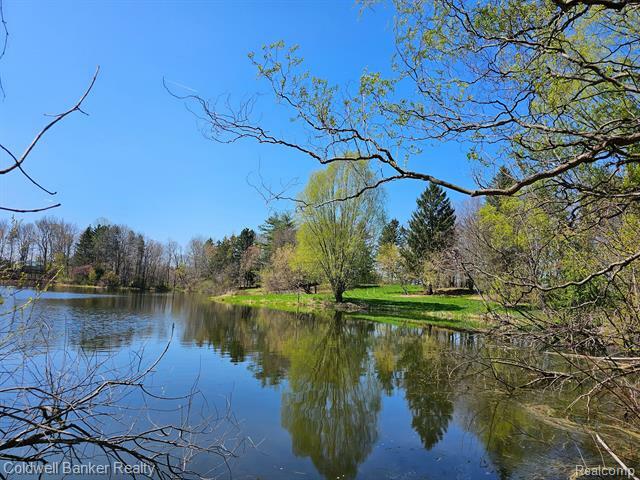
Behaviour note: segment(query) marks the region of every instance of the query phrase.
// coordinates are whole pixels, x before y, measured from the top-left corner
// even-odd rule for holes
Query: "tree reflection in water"
[[[402,395],[411,414],[411,425],[426,450],[432,450],[445,436],[456,412],[466,431],[473,433],[485,448],[487,463],[500,479],[521,478],[528,465],[534,465],[544,475],[563,470],[566,465],[552,464],[574,454],[568,451],[578,444],[584,454],[589,440],[572,436],[546,425],[517,403],[495,394],[493,380],[485,376],[449,375],[463,357],[486,347],[475,335],[432,328],[418,329],[365,322],[345,316],[296,315],[266,310],[207,305],[209,311],[190,316],[190,327],[184,332],[200,344],[209,343],[235,360],[239,350],[249,353],[249,368],[264,386],[287,382],[282,395],[281,424],[290,433],[293,453],[297,456],[310,458],[320,474],[327,478],[354,478],[378,439],[378,420],[382,395]]]
[[[318,323],[303,336],[298,338],[287,346],[291,363],[288,387],[282,397],[282,425],[291,433],[294,455],[310,457],[318,471],[327,478],[355,478],[360,464],[367,458],[377,438],[377,418],[381,404],[381,386],[368,366],[367,358],[370,324],[345,320],[337,313],[334,318]]]
[[[429,450],[443,438],[453,414],[453,405],[450,399],[451,393],[447,375],[438,346],[433,337],[425,335],[410,338],[404,345],[398,364],[404,373],[403,385],[407,402],[412,415],[412,426],[420,437],[425,449]]]

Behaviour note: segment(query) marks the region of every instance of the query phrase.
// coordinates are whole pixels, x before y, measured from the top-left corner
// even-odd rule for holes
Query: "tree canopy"
[[[381,190],[372,190],[351,199],[339,202],[333,201],[337,197],[348,197],[373,178],[373,173],[366,162],[356,163],[334,163],[312,175],[300,198],[304,206],[299,210],[300,224],[298,235],[299,260],[307,270],[325,279],[331,286],[336,301],[343,301],[343,292],[362,276],[364,270],[372,267],[372,248],[382,221],[383,210]]]
[[[417,260],[423,260],[431,254],[442,250],[453,245],[456,218],[454,209],[444,190],[436,184],[430,184],[417,200],[417,209],[412,213],[407,234],[407,242],[410,255]]]
[[[379,240],[378,242],[379,246],[390,244],[394,245],[399,246],[403,243],[403,238],[405,234],[405,230],[400,224],[398,220],[394,218],[384,225],[381,231]]]

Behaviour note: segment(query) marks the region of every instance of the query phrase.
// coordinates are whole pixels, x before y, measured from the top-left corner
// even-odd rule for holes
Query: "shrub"
[[[82,265],[70,269],[69,276],[72,283],[83,284],[89,283],[93,270],[92,265]],[[94,276],[95,279],[95,273]]]
[[[120,278],[114,271],[108,271],[102,275],[99,282],[100,285],[112,288],[119,287],[120,285]]]
[[[294,290],[301,287],[305,283],[305,277],[301,269],[297,268],[293,264],[295,253],[295,247],[289,244],[276,249],[272,255],[271,259],[271,263],[267,268],[263,270],[261,275],[264,288],[268,291],[273,292],[278,292]]]

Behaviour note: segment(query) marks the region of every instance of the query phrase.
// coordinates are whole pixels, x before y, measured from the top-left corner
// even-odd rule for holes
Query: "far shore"
[[[388,323],[419,325],[434,325],[459,330],[480,332],[487,331],[493,324],[489,312],[497,310],[499,306],[483,301],[479,295],[424,295],[420,287],[412,285],[407,293],[400,285],[385,285],[354,288],[344,293],[344,303],[336,303],[329,291],[325,289],[316,294],[294,293],[269,293],[259,288],[243,290],[211,297],[213,301],[227,304],[260,307],[283,311],[304,313],[343,312],[351,317]]]

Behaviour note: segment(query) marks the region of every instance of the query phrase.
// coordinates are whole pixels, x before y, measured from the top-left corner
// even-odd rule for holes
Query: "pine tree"
[[[388,244],[392,244],[397,246],[401,246],[402,242],[402,238],[404,234],[404,228],[400,226],[398,219],[393,219],[383,226],[378,243],[379,247],[380,246]]]
[[[256,234],[254,230],[248,228],[244,228],[236,238],[236,241],[234,247],[234,258],[239,259],[244,252],[251,246],[254,244],[256,238]]]
[[[489,187],[494,188],[505,189],[513,185],[515,181],[514,178],[509,171],[505,166],[501,166],[492,181]],[[486,196],[486,202],[496,208],[500,207],[501,200],[506,197],[496,196]]]
[[[296,232],[294,220],[290,213],[286,212],[282,213],[276,213],[269,216],[259,228],[261,235],[261,244],[263,257],[262,262],[266,264],[270,262],[272,256],[277,249],[287,245],[295,244],[295,234]]]
[[[430,183],[429,185],[417,200],[417,210],[413,213],[409,223],[407,235],[407,242],[410,256],[417,264],[433,253],[440,252],[451,246],[453,242],[456,217],[455,212],[445,192],[440,186]]]
[[[94,242],[95,232],[89,225],[80,236],[77,243],[74,256],[74,264],[78,266],[91,265],[95,260],[95,246]]]

